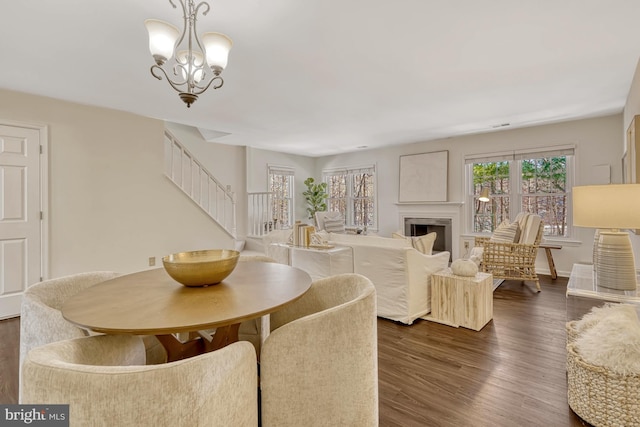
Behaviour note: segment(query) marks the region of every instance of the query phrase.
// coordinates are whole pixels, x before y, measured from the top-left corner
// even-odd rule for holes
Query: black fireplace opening
[[[404,234],[407,236],[422,236],[430,233],[435,232],[437,236],[433,248],[433,253],[448,251],[450,254],[450,263],[452,259],[452,221],[448,218],[405,218],[405,227]]]

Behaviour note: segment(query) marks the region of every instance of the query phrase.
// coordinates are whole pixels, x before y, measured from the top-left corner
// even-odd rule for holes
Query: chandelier
[[[210,10],[209,3],[201,2],[196,5],[194,0],[178,0],[183,9],[184,21],[184,26],[181,34],[176,27],[166,22],[154,19],[148,19],[144,22],[149,35],[149,48],[156,64],[151,67],[151,75],[162,81],[162,73],[172,88],[179,92],[179,96],[189,107],[204,92],[210,87],[217,89],[223,85],[223,80],[220,75],[228,63],[228,54],[232,44],[232,40],[224,34],[213,32],[204,33],[200,39],[196,32],[197,15],[201,12],[204,17]],[[173,0],[169,0],[173,8],[178,8]]]

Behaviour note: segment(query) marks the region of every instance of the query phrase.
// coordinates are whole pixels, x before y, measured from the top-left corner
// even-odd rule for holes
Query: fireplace
[[[452,259],[452,220],[449,218],[414,218],[404,217],[404,234],[407,236],[420,236],[435,232],[437,236],[433,249],[434,253],[445,251],[450,252],[450,263]]]

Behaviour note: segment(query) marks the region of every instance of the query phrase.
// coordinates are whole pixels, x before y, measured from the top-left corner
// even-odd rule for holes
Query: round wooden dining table
[[[299,269],[282,264],[252,261],[240,262],[229,276],[218,284],[201,287],[186,287],[171,278],[163,268],[153,269],[125,275],[94,285],[69,298],[62,307],[62,315],[68,321],[84,329],[100,333],[114,334],[156,335],[167,350],[169,362],[220,348],[238,340],[238,329],[241,322],[267,315],[298,299],[311,287],[310,275]],[[193,332],[215,329],[215,334],[209,337],[202,335],[195,339],[184,342],[178,340],[174,333]]]

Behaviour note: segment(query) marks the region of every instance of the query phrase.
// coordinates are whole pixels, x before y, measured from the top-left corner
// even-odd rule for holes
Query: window
[[[271,194],[271,213],[274,223],[273,228],[291,228],[293,221],[294,171],[292,168],[275,166],[268,165],[268,190]]]
[[[328,211],[340,212],[343,216],[347,227],[366,228],[377,228],[377,221],[375,199],[376,199],[375,166],[344,169],[336,169],[323,171],[323,179],[327,184],[328,197],[327,201]]]
[[[519,212],[535,213],[541,216],[544,223],[544,235],[548,237],[569,237],[570,223],[568,203],[572,182],[574,149],[570,146],[537,151],[528,150],[484,156],[470,156],[466,158],[469,188],[468,195],[471,208],[470,228],[473,233],[491,233],[503,220],[513,220]],[[484,187],[489,188],[490,198],[489,202],[481,202],[478,197]]]

